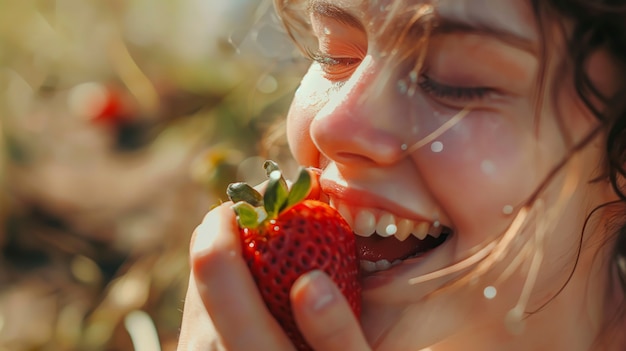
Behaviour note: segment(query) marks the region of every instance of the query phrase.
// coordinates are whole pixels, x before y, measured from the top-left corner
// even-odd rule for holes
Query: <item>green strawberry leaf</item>
[[[245,228],[256,228],[259,224],[259,217],[257,211],[254,206],[244,201],[236,202],[232,207],[237,215],[237,220],[240,227]]]
[[[284,187],[289,188],[280,168],[276,162],[271,160],[266,160],[263,166],[266,172],[267,177],[269,178],[271,174],[275,171],[279,171],[281,173],[280,182],[284,184]]]
[[[293,206],[306,198],[309,193],[311,189],[311,177],[308,170],[301,168],[299,172],[297,180],[293,184],[287,198],[287,203],[285,207],[288,208]]]
[[[280,168],[276,162],[271,160],[266,160],[263,166],[266,172],[267,177],[269,178],[270,174],[274,171],[280,171]]]
[[[269,175],[269,179],[265,193],[263,198],[264,202],[264,206],[269,219],[277,218],[277,216],[287,203],[288,189],[286,182],[283,177],[281,172],[278,170],[274,170]]]
[[[262,206],[263,204],[263,196],[257,191],[249,185],[243,182],[229,184],[227,190],[227,194],[230,200],[236,203],[243,201],[255,207]]]

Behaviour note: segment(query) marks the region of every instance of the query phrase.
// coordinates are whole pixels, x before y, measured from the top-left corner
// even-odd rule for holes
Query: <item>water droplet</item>
[[[436,141],[431,144],[431,150],[436,153],[442,152],[444,147],[442,142]]]
[[[514,210],[513,206],[509,205],[505,205],[503,208],[503,214],[508,215],[512,214]]]
[[[433,223],[433,227],[437,228],[438,227],[442,224],[437,220],[436,219]]]
[[[402,144],[401,146],[401,150],[405,151],[408,150],[408,145],[406,144]]]
[[[330,35],[331,33],[331,32],[330,28],[326,27],[324,28],[324,32],[326,35]]]
[[[409,75],[409,80],[410,78],[411,83],[416,83],[417,81],[418,75],[416,71],[414,70],[412,70]]]
[[[406,94],[408,90],[408,86],[406,82],[403,80],[399,80],[397,84],[397,88],[400,93],[402,94]]]
[[[389,224],[385,229],[386,233],[389,235],[394,235],[397,231],[397,226],[394,224]]]
[[[497,293],[497,289],[493,286],[488,286],[484,289],[483,293],[485,297],[486,298],[490,300],[496,297]]]
[[[495,164],[490,160],[483,160],[480,166],[482,171],[484,174],[491,175],[495,173],[496,169]]]

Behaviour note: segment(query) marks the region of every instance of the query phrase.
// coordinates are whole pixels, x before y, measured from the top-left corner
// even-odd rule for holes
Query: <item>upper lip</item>
[[[320,180],[320,185],[322,192],[327,194],[331,198],[350,207],[358,207],[375,209],[388,212],[401,217],[413,220],[428,221],[433,221],[433,218],[427,218],[408,209],[395,202],[384,197],[371,192],[353,187],[344,186],[334,180],[322,178]]]

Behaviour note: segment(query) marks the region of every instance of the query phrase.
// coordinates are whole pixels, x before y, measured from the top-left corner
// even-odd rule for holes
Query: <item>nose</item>
[[[386,166],[396,163],[403,157],[406,146],[403,142],[402,135],[407,126],[404,116],[407,112],[399,98],[393,80],[381,81],[382,71],[380,63],[375,61],[371,56],[367,56],[344,85],[331,95],[328,103],[318,113],[313,120],[310,127],[311,138],[320,152],[329,159],[344,165],[379,166]]]

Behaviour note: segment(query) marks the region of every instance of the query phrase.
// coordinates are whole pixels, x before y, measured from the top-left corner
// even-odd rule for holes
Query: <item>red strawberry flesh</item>
[[[332,279],[346,298],[357,318],[360,314],[361,288],[358,278],[359,271],[354,234],[339,212],[323,202],[306,198],[311,195],[311,187],[314,182],[313,174],[302,167],[296,180],[289,189],[276,163],[267,160],[264,166],[269,179],[263,196],[246,183],[232,183],[227,190],[228,197],[233,201],[241,236],[242,254],[255,281],[260,293],[270,312],[279,323],[299,351],[307,351],[311,350],[298,328],[293,315],[290,297],[290,291],[295,281],[303,274],[312,270],[322,270]]]
[[[320,202],[312,200],[306,200],[283,213],[277,218],[269,222],[265,230],[243,229],[242,236],[243,255],[246,260],[261,293],[269,309],[285,330],[299,350],[310,350],[297,329],[289,303],[289,294],[291,286],[299,276],[316,268],[325,271],[334,281],[347,298],[357,316],[360,312],[360,286],[358,282],[358,263],[355,252],[355,238],[348,225],[335,210]]]

